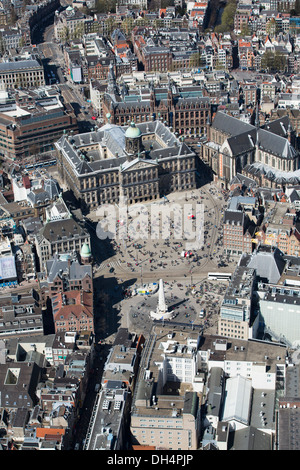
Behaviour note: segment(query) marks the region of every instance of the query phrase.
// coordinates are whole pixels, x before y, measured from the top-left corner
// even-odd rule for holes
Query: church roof
[[[290,143],[287,138],[273,133],[263,129],[258,129],[258,144],[259,148],[265,150],[274,155],[276,155],[282,158],[289,159],[294,159],[296,155],[296,151]]]
[[[222,111],[218,111],[216,114],[211,127],[215,129],[219,130],[230,136],[236,136],[245,132],[248,132],[256,128],[255,127],[234,117],[228,115]]]
[[[279,184],[300,184],[300,170],[291,171],[287,171],[277,170],[270,166],[260,162],[255,162],[247,166],[244,169],[246,172],[251,174],[254,176],[258,175],[262,175],[275,182]]]

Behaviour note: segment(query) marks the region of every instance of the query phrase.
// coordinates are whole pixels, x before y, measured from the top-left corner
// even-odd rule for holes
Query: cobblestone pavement
[[[168,195],[168,200],[163,199],[158,202],[164,207],[177,203],[183,207],[186,203],[203,204],[203,243],[199,249],[191,251],[191,256],[183,256],[186,240],[174,240],[175,227],[171,227],[170,238],[161,237],[154,241],[150,238],[134,240],[129,237],[124,240],[98,240],[94,236],[94,253],[97,244],[94,274],[98,290],[104,291],[110,299],[105,314],[104,326],[101,327],[101,334],[108,339],[121,325],[133,332],[147,333],[151,327],[150,311],[156,308],[157,294],[146,296],[137,295],[125,299],[122,294],[125,288],[133,289],[152,282],[158,283],[160,278],[164,281],[166,297],[170,308],[174,308],[176,314],[174,321],[182,323],[191,323],[197,328],[216,334],[219,306],[227,285],[214,281],[207,282],[207,272],[233,272],[238,259],[228,259],[223,250],[222,237],[222,224],[223,212],[226,205],[225,195],[211,183],[196,190]],[[95,212],[88,215],[88,224],[98,220]],[[207,311],[204,319],[198,318],[202,307]],[[190,227],[196,226],[196,221],[192,221]],[[150,203],[143,206],[148,210]],[[223,267],[218,266],[220,262],[224,263]],[[160,236],[163,229],[160,225]]]
[[[222,242],[222,221],[225,202],[222,193],[211,184],[202,188],[188,192],[182,192],[169,195],[167,201],[163,200],[153,203],[157,209],[161,202],[161,210],[171,208],[173,204],[179,205],[184,209],[185,205],[197,207],[203,204],[202,238],[196,249],[186,248],[191,244],[187,237],[196,237],[195,231],[199,226],[197,221],[188,221],[186,215],[182,223],[186,237],[176,238],[176,226],[172,225],[173,220],[167,219],[168,227],[158,227],[158,220],[155,227],[149,223],[149,233],[143,227],[144,221],[141,220],[139,228],[145,237],[141,239],[134,239],[134,221],[128,220],[128,237],[120,236],[123,232],[119,224],[116,229],[116,236],[111,240],[101,240],[97,249],[98,258],[95,268],[95,275],[117,276],[122,279],[122,274],[127,277],[131,275],[139,278],[141,282],[146,278],[155,280],[162,276],[170,278],[170,274],[175,277],[181,277],[205,274],[210,270],[218,270],[219,261],[229,262],[224,252]],[[151,210],[151,203],[147,203],[141,211],[141,219],[143,219],[146,211],[150,214]],[[95,211],[87,217],[92,221],[96,222],[99,218]],[[193,256],[185,257],[181,256],[184,251],[190,251]],[[154,240],[152,234],[154,229],[159,238]]]

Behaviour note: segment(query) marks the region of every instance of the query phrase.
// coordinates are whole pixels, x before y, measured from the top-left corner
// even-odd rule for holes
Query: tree
[[[236,1],[234,0],[229,0],[223,12],[220,25],[216,26],[215,31],[218,32],[224,32],[233,31],[234,25],[234,18],[237,6]]]
[[[70,31],[68,27],[66,26],[64,26],[62,31],[61,34],[61,38],[64,42],[68,42],[70,38]]]
[[[134,21],[132,17],[125,17],[121,24],[121,28],[128,37],[130,35],[134,27]]]
[[[90,16],[92,15],[92,13],[91,9],[86,6],[82,6],[84,7],[81,7],[81,10],[85,15]]]
[[[274,67],[276,71],[284,72],[286,68],[287,62],[286,56],[285,56],[279,52],[276,52],[274,56]]]
[[[1,55],[4,54],[5,50],[6,50],[5,43],[3,39],[2,35],[0,35],[0,53]]]
[[[220,61],[218,57],[214,66],[214,69],[217,70],[224,70],[225,68],[223,63],[221,62]]]
[[[161,30],[159,29],[163,28],[163,26],[164,24],[162,19],[160,18],[156,18],[153,22],[153,26],[155,30]]]
[[[267,23],[266,28],[266,33],[272,37],[276,36],[279,30],[278,24],[277,23],[274,17]]]
[[[30,145],[29,150],[29,155],[33,157],[34,161],[35,162],[36,162],[36,158],[37,156],[40,151],[40,147],[35,143],[34,143]]]
[[[116,9],[116,5],[117,1],[115,0],[96,0],[95,9],[97,13],[106,13],[108,12],[115,13]]]
[[[241,36],[242,37],[251,35],[251,31],[248,24],[243,24],[241,28],[241,32],[239,36]]]
[[[261,67],[264,69],[268,70],[268,71],[272,69],[273,67],[274,54],[270,51],[266,51],[263,55],[261,61]]]
[[[16,13],[13,4],[10,9],[10,24],[13,25],[17,22],[18,18],[17,14]]]
[[[199,51],[194,53],[190,56],[190,65],[192,68],[196,68],[201,66],[205,66],[206,65],[206,61],[205,60],[202,56],[202,55]]]
[[[74,29],[72,36],[72,39],[81,39],[84,33],[84,25],[83,23],[78,23]]]
[[[299,16],[300,14],[300,0],[296,0],[295,5],[296,16]]]
[[[224,33],[229,31],[228,27],[225,25],[221,23],[221,24],[216,26],[214,29],[215,32],[218,33]],[[209,28],[207,31],[208,32],[210,32]]]
[[[112,32],[113,32],[117,25],[116,21],[114,17],[108,17],[105,21],[106,30],[106,34],[109,36],[110,36]]]
[[[270,51],[268,51],[263,54],[261,61],[261,68],[266,69],[271,72],[284,72],[285,70],[287,61],[285,56],[279,52],[274,53]]]

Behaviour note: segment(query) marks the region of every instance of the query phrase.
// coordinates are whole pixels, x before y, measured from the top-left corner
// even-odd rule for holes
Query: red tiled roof
[[[63,316],[65,320],[72,314],[77,317],[84,314],[88,317],[93,317],[93,294],[85,291],[73,290],[75,291],[69,291],[57,294],[53,296],[53,305],[56,304],[53,310],[55,310],[54,319],[57,319],[58,316]]]
[[[24,187],[27,189],[29,189],[31,186],[30,180],[28,176],[29,175],[24,175],[22,178]]]
[[[132,446],[133,450],[139,451],[142,450],[156,450],[156,447],[155,446],[145,445],[134,445]]]
[[[59,437],[65,434],[65,429],[59,428],[42,428],[38,427],[37,429],[36,427],[36,437],[43,438],[45,438],[46,434],[48,436],[50,435],[54,437]]]

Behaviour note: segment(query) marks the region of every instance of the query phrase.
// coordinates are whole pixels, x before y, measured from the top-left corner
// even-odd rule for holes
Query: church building
[[[300,180],[299,159],[299,154],[296,135],[287,116],[266,123],[260,127],[257,119],[253,125],[228,115],[222,111],[218,111],[208,129],[207,140],[202,147],[202,158],[208,162],[214,174],[214,179],[226,188],[238,172],[255,179],[260,186],[281,187],[286,184],[299,184]]]

